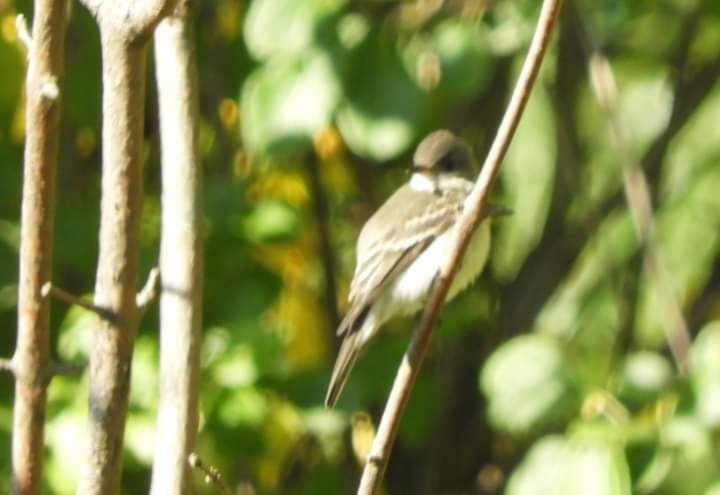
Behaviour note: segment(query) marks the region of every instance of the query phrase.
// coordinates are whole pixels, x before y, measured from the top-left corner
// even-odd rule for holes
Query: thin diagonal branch
[[[41,295],[44,299],[50,296],[69,304],[78,306],[95,313],[102,318],[114,319],[114,314],[107,309],[98,306],[91,301],[73,294],[53,285],[51,282],[46,282],[41,289]]]
[[[32,38],[29,31],[27,21],[23,14],[18,14],[16,18],[15,26],[18,40],[19,40],[25,49],[28,56],[29,57],[32,46]]]
[[[624,192],[630,211],[636,236],[643,250],[643,266],[652,287],[656,290],[666,314],[662,321],[666,339],[678,371],[684,376],[688,370],[688,352],[690,344],[689,331],[673,289],[666,269],[659,259],[655,246],[655,224],[653,216],[651,194],[645,174],[637,161],[627,158],[632,155],[627,140],[627,133],[617,115],[617,84],[611,67],[606,57],[596,49],[590,56],[589,61],[590,78],[596,99],[607,116],[610,141],[621,163]]]
[[[439,276],[425,308],[421,322],[414,334],[397,374],[367,462],[362,475],[358,495],[372,495],[378,488],[388,462],[390,450],[395,437],[401,416],[429,344],[431,334],[436,322],[440,308],[445,298],[465,248],[474,230],[480,222],[492,186],[499,172],[502,160],[518,124],[548,45],[560,6],[560,0],[544,0],[536,29],[518,80],[507,109],[473,190],[466,202],[467,206],[459,220],[448,253],[441,266]]]
[[[81,374],[87,367],[87,363],[79,362],[81,363],[53,363],[51,366],[49,371],[50,377],[59,376],[76,376]]]
[[[158,267],[153,267],[149,273],[145,284],[136,297],[136,304],[140,312],[144,312],[151,303],[156,299],[159,282],[160,272]]]

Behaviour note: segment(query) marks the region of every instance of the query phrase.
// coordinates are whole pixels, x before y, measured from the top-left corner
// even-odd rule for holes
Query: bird
[[[350,284],[347,312],[338,327],[336,333],[341,342],[324,402],[329,409],[334,406],[358,357],[385,323],[392,318],[413,315],[421,309],[428,296],[452,237],[452,232],[474,184],[462,176],[469,170],[475,159],[468,143],[448,130],[442,129],[430,133],[419,143],[413,155],[412,172],[408,181],[394,192],[369,219],[361,229],[357,242],[355,271]],[[460,266],[451,284],[445,302],[449,301],[473,282],[481,272],[487,260],[490,247],[490,217],[510,211],[502,207],[488,207],[483,219],[471,237]]]

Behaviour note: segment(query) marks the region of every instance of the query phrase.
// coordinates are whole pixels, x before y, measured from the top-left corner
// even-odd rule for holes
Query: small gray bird
[[[465,201],[474,184],[460,175],[468,171],[474,159],[469,147],[463,140],[446,130],[438,130],[425,137],[416,149],[413,159],[413,172],[409,181],[398,189],[365,224],[360,233],[357,244],[356,269],[350,286],[348,310],[336,333],[342,340],[325,400],[326,407],[333,407],[358,356],[384,323],[393,317],[415,314],[423,307],[448,246],[453,228],[464,207]],[[468,286],[480,273],[487,259],[490,243],[490,222],[485,218],[472,237],[448,293],[446,302]],[[488,213],[488,219],[493,213],[492,208]]]

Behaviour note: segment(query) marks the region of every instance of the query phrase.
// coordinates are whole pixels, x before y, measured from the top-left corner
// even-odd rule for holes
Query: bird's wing
[[[465,197],[464,190],[440,194],[412,191],[407,184],[396,191],[366,224],[362,231],[358,242],[357,263],[350,289],[348,311],[336,333],[341,336],[360,327],[370,307],[386,287],[400,273],[439,235],[452,225],[462,210]],[[392,211],[394,219],[391,223],[384,219]]]

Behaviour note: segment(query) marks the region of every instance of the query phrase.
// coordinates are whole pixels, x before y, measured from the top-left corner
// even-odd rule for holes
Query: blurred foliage
[[[431,354],[414,390],[388,472],[387,494],[720,494],[720,194],[720,87],[720,3],[712,0],[566,0],[561,25],[502,171],[495,199],[513,208],[514,215],[497,223],[491,263],[480,281],[446,309]],[[339,0],[221,0],[197,3],[196,31],[200,73],[201,147],[205,173],[206,261],[199,454],[243,494],[351,494],[412,322],[397,322],[358,363],[337,409],[325,410],[321,404],[334,354],[333,304],[343,310],[354,263],[353,242],[363,221],[406,176],[413,145],[429,130],[446,126],[466,136],[481,157],[494,133],[532,33],[539,2],[466,0],[402,2]],[[93,20],[83,8],[74,7],[68,27],[55,250],[55,283],[79,294],[92,289],[97,251],[98,206],[100,159],[100,69],[98,37]],[[31,14],[30,0],[0,0],[0,239],[0,324],[6,331],[0,354],[12,354],[22,167],[24,53],[15,34],[15,14]],[[645,168],[655,206],[658,254],[691,330],[690,374],[679,375],[665,343],[666,307],[646,273],[621,188],[621,166],[635,160]],[[125,455],[124,494],[147,493],[151,469],[157,388],[157,313],[151,310],[144,319],[135,350]],[[54,379],[49,392],[45,481],[47,493],[72,493],[77,479],[87,407],[87,377]],[[619,156],[588,82],[585,32],[609,55],[619,84],[618,117],[627,130],[628,156]],[[158,127],[152,82],[148,91],[146,187],[142,234],[143,270],[156,263],[159,217]],[[94,318],[80,309],[53,302],[53,343],[60,360],[85,361]],[[8,467],[13,383],[0,377],[0,465]],[[317,167],[322,194],[310,187],[311,167]],[[0,492],[9,492],[9,469],[0,471]],[[329,266],[337,294],[328,294],[324,267]],[[195,475],[197,493],[216,493]],[[322,225],[328,228],[330,246],[323,246]]]

